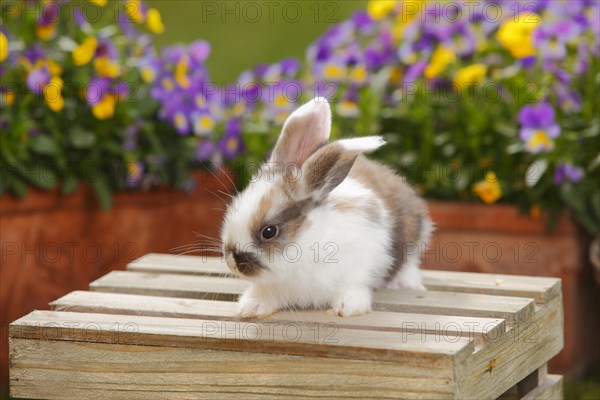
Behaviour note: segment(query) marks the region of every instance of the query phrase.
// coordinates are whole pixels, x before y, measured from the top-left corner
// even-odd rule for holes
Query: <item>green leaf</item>
[[[73,192],[78,186],[78,181],[76,177],[71,174],[67,174],[63,182],[62,189],[62,194],[66,196],[67,195]]]
[[[53,140],[49,136],[41,134],[43,135],[35,136],[31,141],[31,149],[35,152],[39,154],[46,155],[57,155],[59,152],[59,148]]]
[[[90,182],[99,203],[101,207],[104,211],[109,211],[111,207],[112,203],[112,198],[110,189],[105,179],[100,176],[98,176],[93,179]]]
[[[53,188],[56,184],[58,179],[54,171],[46,166],[38,164],[33,165],[24,165],[23,168],[19,168],[19,173],[35,186],[40,188],[46,190]]]
[[[93,146],[96,142],[96,136],[91,132],[83,129],[78,126],[70,131],[69,138],[70,143],[76,148],[80,149],[89,148]]]

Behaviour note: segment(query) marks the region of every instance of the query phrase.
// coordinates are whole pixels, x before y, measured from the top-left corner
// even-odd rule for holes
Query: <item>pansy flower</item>
[[[519,137],[524,141],[525,147],[530,153],[534,153],[549,152],[555,148],[554,139],[560,135],[560,127],[555,121],[555,115],[554,110],[551,105],[546,102],[541,102],[535,105],[527,105],[522,108],[519,114],[519,122],[521,126]]]
[[[556,185],[559,185],[566,181],[571,182],[577,182],[581,180],[584,176],[584,170],[581,168],[568,163],[563,163],[558,165],[555,171],[553,179]]]
[[[241,136],[242,132],[241,121],[236,118],[232,118],[225,124],[225,134],[218,143],[218,147],[224,156],[228,159],[234,158],[243,152],[245,149],[244,143]]]

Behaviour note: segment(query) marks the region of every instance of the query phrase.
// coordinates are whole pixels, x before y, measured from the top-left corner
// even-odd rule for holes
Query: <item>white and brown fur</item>
[[[230,269],[253,284],[239,299],[240,314],[244,317],[268,315],[282,308],[331,308],[340,316],[363,314],[371,309],[372,291],[379,287],[424,289],[421,282],[419,249],[428,241],[432,228],[425,203],[403,179],[388,168],[365,157],[360,153],[374,151],[385,143],[381,137],[367,137],[340,140],[327,144],[331,126],[331,111],[326,99],[317,98],[296,110],[285,123],[272,156],[245,190],[236,197],[228,209],[222,231],[223,253]],[[262,229],[269,225],[277,226],[278,234],[268,241],[261,236]]]

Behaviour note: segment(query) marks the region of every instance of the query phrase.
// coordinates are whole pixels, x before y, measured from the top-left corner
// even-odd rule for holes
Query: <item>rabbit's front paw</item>
[[[371,311],[371,297],[370,293],[350,292],[336,299],[332,304],[332,310],[334,314],[344,317],[361,315]]]
[[[251,297],[247,297],[243,296],[238,303],[238,314],[240,317],[247,318],[253,317],[264,318],[269,316],[276,312],[276,306],[271,304],[267,301]]]

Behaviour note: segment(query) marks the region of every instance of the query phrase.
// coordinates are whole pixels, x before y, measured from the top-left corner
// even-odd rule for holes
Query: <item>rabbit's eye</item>
[[[262,231],[262,237],[267,240],[271,239],[276,236],[276,235],[278,231],[277,227],[272,225],[268,225],[270,226],[266,226]]]

